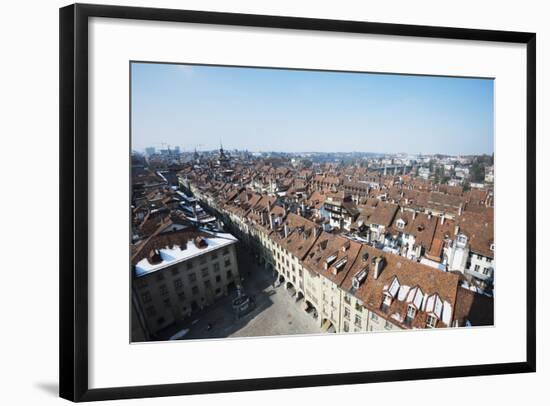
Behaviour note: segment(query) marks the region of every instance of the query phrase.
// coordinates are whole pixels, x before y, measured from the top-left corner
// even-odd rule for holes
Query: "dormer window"
[[[368,268],[364,268],[353,277],[352,281],[352,285],[354,289],[359,289],[360,286],[362,282],[366,279],[368,270],[366,269]]]
[[[326,259],[325,266],[325,267],[327,270],[329,266],[335,261],[337,257],[337,253],[335,253],[331,255]]]
[[[384,296],[383,301],[381,305],[381,310],[385,312],[387,312],[389,308],[391,305],[393,298],[389,293],[385,293]]]
[[[435,328],[437,323],[437,318],[435,315],[431,314],[430,313],[427,317],[426,326],[428,328]]]
[[[411,304],[409,304],[407,308],[407,316],[406,314],[405,324],[410,325],[416,315],[416,308]]]
[[[335,263],[333,269],[333,274],[335,274],[335,275],[344,267],[347,262],[347,257],[343,257],[345,258],[342,258]]]
[[[402,229],[404,229],[405,225],[406,224],[404,220],[400,218],[401,219],[398,219],[396,223],[397,227],[397,228]]]
[[[490,246],[490,250],[494,252],[495,248],[495,244],[493,243],[491,243]]]
[[[457,243],[463,246],[465,246],[467,243],[467,237],[463,234],[459,234],[457,237]]]

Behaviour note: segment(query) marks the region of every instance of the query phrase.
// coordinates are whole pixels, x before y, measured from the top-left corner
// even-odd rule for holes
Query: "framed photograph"
[[[84,401],[530,372],[535,372],[535,33],[530,33],[273,16],[77,4],[60,9],[60,396],[73,401]]]

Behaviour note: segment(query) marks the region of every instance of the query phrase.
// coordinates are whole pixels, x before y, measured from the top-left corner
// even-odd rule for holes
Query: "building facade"
[[[142,341],[142,339],[155,339],[160,331],[178,321],[182,321],[194,313],[213,303],[219,298],[226,295],[240,284],[236,248],[237,239],[230,234],[224,233],[211,233],[194,229],[182,229],[155,235],[143,242],[132,256],[133,279],[132,286],[133,313],[132,322],[132,341]]]

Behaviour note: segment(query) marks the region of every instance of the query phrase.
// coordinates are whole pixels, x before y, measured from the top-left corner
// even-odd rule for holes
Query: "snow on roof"
[[[448,326],[450,326],[451,322],[452,314],[452,306],[446,301],[443,302],[443,306],[442,321]]]
[[[446,266],[444,265],[429,259],[423,257],[420,259],[420,263],[438,269],[442,271],[446,271]]]
[[[422,304],[424,297],[424,296],[420,288],[418,288],[417,292],[414,298],[413,304],[418,308],[420,308]]]
[[[417,309],[421,309],[422,304],[424,297],[423,293],[419,287],[416,287],[410,290],[406,300],[408,303],[412,303]]]
[[[434,308],[434,312],[437,317],[441,319],[441,316],[443,307],[443,303],[440,298],[439,295],[436,295],[436,298]]]
[[[140,277],[156,271],[201,255],[205,253],[211,252],[220,248],[234,243],[238,241],[235,237],[227,233],[212,233],[212,238],[203,238],[206,243],[206,248],[198,248],[192,240],[188,240],[186,247],[182,250],[180,246],[166,247],[159,250],[162,261],[157,264],[151,264],[146,257],[144,258],[135,265],[135,269],[136,277]]]
[[[399,290],[398,295],[398,300],[400,301],[404,301],[406,298],[410,290],[410,287],[406,285],[402,285]]]
[[[428,297],[427,301],[425,303],[425,308],[424,310],[429,313],[433,313],[434,315],[440,319],[441,319],[441,316],[443,308],[443,303],[437,293],[435,293]]]
[[[423,310],[427,312],[432,312],[433,310],[435,298],[435,295],[430,295],[424,303],[424,307]]]
[[[157,175],[162,178],[165,182],[168,182],[166,178],[161,171],[157,171]]]
[[[400,287],[399,281],[398,280],[395,276],[388,290],[388,292],[392,297],[394,299]]]
[[[390,316],[390,317],[400,322],[403,322],[403,318],[399,313],[395,313]]]

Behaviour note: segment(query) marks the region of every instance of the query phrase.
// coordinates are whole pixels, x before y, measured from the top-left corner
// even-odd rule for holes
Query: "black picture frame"
[[[532,33],[350,21],[212,12],[82,4],[74,4],[60,9],[60,249],[60,377],[60,396],[71,401],[89,401],[273,389],[426,379],[534,372],[536,368],[536,156],[536,35]],[[333,374],[302,376],[287,376],[253,379],[90,389],[88,383],[88,156],[88,20],[92,17],[179,22],[190,23],[356,33],[481,41],[491,41],[526,44],[527,52],[526,76],[527,80],[527,200],[526,281],[527,291],[526,356],[524,362]]]

